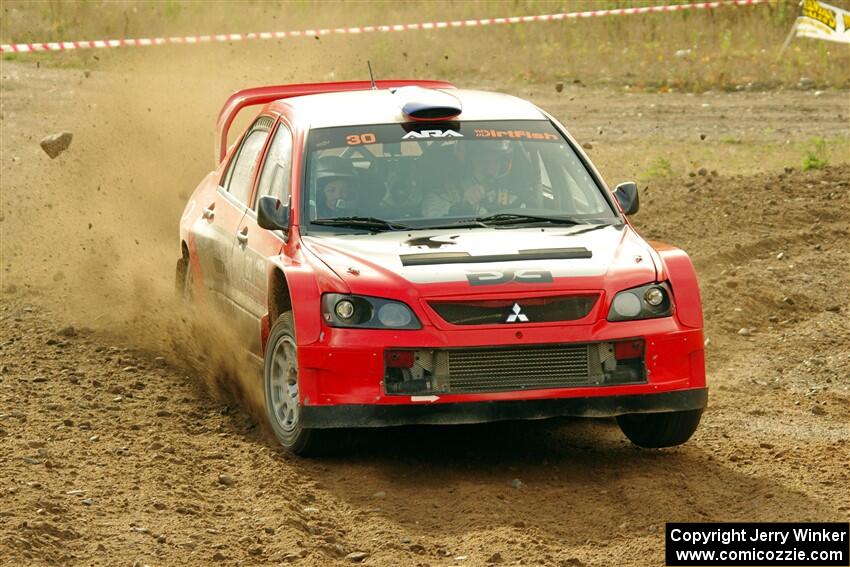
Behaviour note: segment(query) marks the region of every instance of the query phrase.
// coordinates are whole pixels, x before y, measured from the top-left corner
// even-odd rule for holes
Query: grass
[[[320,40],[292,39],[277,41],[234,44],[234,52],[260,58],[267,53],[292,66],[295,55],[303,61],[318,59],[340,79],[361,78],[367,57],[372,59],[379,76],[436,76],[449,79],[512,79],[518,83],[580,80],[583,84],[627,86],[633,91],[680,91],[731,90],[794,87],[805,77],[807,88],[850,88],[850,52],[844,45],[796,39],[781,60],[776,56],[799,10],[795,0],[778,0],[764,5],[575,20],[428,31],[365,34],[358,36],[324,36]],[[133,0],[115,2],[104,0],[35,2],[6,0],[0,26],[0,40],[4,43],[306,29],[318,26],[331,27],[521,15],[659,4],[666,0],[598,0],[579,3],[545,0],[515,0],[511,2],[298,2],[223,1],[214,3],[171,0],[160,2]],[[65,63],[74,58],[90,63],[94,53],[79,51],[61,54],[35,54],[22,57]],[[210,49],[202,45],[171,48],[191,53]],[[115,57],[118,50],[98,51],[99,57]],[[850,0],[833,0],[840,5]]]
[[[647,181],[655,179],[671,177],[675,175],[671,162],[667,159],[659,157],[650,164],[651,165],[638,176],[641,181]]]
[[[808,143],[809,146],[803,159],[802,166],[803,170],[820,169],[828,165],[827,152],[827,146],[826,141],[822,138],[817,137],[809,140]]]

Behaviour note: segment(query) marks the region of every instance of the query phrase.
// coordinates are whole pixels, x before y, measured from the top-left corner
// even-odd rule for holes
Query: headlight
[[[629,292],[624,292],[616,295],[611,308],[614,313],[623,318],[632,318],[638,316],[641,310],[641,302],[638,296]]]
[[[613,300],[607,317],[607,321],[618,321],[666,317],[672,315],[673,305],[671,296],[667,283],[654,283],[651,284],[619,292]]]
[[[413,314],[406,305],[399,303],[386,303],[378,309],[378,318],[379,322],[388,327],[397,328],[403,328],[407,326],[411,323]]]
[[[354,303],[347,299],[343,299],[338,301],[334,307],[334,311],[337,316],[341,319],[347,321],[351,320],[356,313],[356,309]]]
[[[656,287],[649,287],[644,294],[644,298],[648,304],[654,307],[660,306],[663,302],[665,298],[665,294],[662,288]]]
[[[323,294],[321,306],[323,318],[328,325],[334,327],[385,329],[421,329],[421,324],[412,311],[405,303],[382,298],[331,293]]]

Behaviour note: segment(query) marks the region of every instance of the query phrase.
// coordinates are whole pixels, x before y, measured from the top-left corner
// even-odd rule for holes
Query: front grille
[[[579,320],[587,316],[598,299],[598,295],[573,295],[569,296],[541,297],[536,298],[458,301],[432,301],[428,304],[436,311],[439,316],[449,323],[457,325],[474,325],[555,322]]]
[[[590,385],[596,383],[590,376],[588,345],[558,346],[547,345],[542,347],[500,348],[448,351],[447,383],[449,392],[484,392],[564,387]]]

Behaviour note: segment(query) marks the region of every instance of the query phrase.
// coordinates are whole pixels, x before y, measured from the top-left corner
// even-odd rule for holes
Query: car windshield
[[[307,144],[305,215],[315,230],[386,230],[462,226],[500,226],[554,223],[564,224],[620,222],[618,217],[585,166],[570,145],[548,120],[528,121],[458,122],[372,125],[314,129],[310,132]]]

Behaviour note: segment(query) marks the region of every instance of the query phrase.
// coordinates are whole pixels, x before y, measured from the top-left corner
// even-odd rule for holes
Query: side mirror
[[[623,210],[624,214],[628,215],[632,215],[638,212],[639,208],[639,199],[637,185],[633,182],[623,182],[616,186],[614,191],[614,195]]]
[[[278,198],[271,196],[263,196],[259,198],[257,209],[257,219],[258,225],[262,228],[270,230],[281,230],[288,233],[290,220],[290,210],[288,206],[281,203]]]

